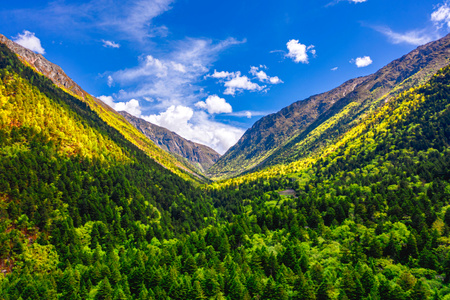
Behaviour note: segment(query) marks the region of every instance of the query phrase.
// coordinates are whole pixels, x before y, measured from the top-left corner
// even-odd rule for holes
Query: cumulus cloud
[[[396,44],[405,43],[418,46],[418,45],[422,45],[427,43],[431,41],[438,37],[436,37],[425,30],[414,30],[403,33],[394,32],[391,28],[387,27],[374,27],[375,30],[385,35],[390,39],[392,43]]]
[[[435,24],[438,28],[442,28],[445,24],[449,29],[450,27],[450,8],[447,3],[445,3],[441,5],[431,14],[431,19]]]
[[[232,107],[228,102],[227,104],[226,100],[216,95],[211,95],[205,100],[207,101],[200,101],[195,104],[195,106],[207,110],[209,114],[231,113],[232,111]]]
[[[163,127],[175,132],[186,139],[206,145],[214,149],[218,152],[222,154],[237,142],[237,140],[245,133],[243,129],[213,121],[210,118],[204,111],[195,111],[189,107],[181,105],[172,105],[165,110],[157,114],[143,115],[141,110],[142,108],[137,100],[133,99],[126,102],[115,102],[112,96],[100,96],[98,98],[117,111],[126,111],[134,116],[139,117],[149,122]],[[217,113],[220,111],[231,112],[231,106],[227,103],[222,102],[218,96],[211,96],[209,102],[208,99],[203,103],[211,105],[212,113]],[[216,104],[220,106],[213,106]]]
[[[258,78],[259,81],[262,82],[273,84],[279,84],[284,82],[277,76],[272,77],[268,76],[266,72],[260,69],[262,68],[267,69],[267,67],[262,65],[258,66],[260,67],[253,66],[252,65],[249,73],[253,75]]]
[[[214,149],[218,152],[222,154],[237,142],[237,140],[245,133],[243,129],[213,121],[210,118],[204,111],[195,111],[189,107],[181,105],[173,105],[167,108],[166,110],[156,114],[142,115],[142,108],[137,100],[133,99],[126,102],[115,102],[113,96],[100,96],[99,99],[117,111],[126,111],[134,116],[139,117],[149,122],[163,127],[175,132],[186,139],[206,145]],[[223,101],[217,96],[212,96],[205,101],[207,110],[210,104],[211,113],[226,112],[231,112],[231,106],[227,103]]]
[[[260,67],[251,66],[249,73],[255,77],[252,79],[247,76],[242,74],[240,71],[233,72],[223,71],[218,72],[217,70],[214,70],[214,73],[204,77],[209,77],[218,79],[220,83],[223,83],[226,88],[223,94],[230,95],[234,95],[239,92],[248,91],[252,92],[261,91],[267,91],[268,89],[267,85],[261,85],[252,81],[254,78],[263,83],[270,84],[279,84],[284,82],[277,76],[270,77],[265,71],[261,69],[267,69],[267,67],[263,65],[258,66]]]
[[[141,110],[146,114],[135,115],[153,123],[167,128],[188,139],[205,144],[220,152],[226,151],[243,133],[242,129],[220,123],[212,120],[211,114],[232,112],[231,106],[219,97],[209,97],[199,83],[208,76],[209,68],[221,51],[231,46],[245,42],[231,38],[217,43],[207,39],[188,39],[172,43],[172,51],[166,54],[157,56],[152,54],[143,55],[139,59],[139,64],[135,67],[104,74],[106,76],[111,76],[115,85],[119,85],[121,89],[118,93],[112,95],[118,100],[127,103],[129,99],[139,99],[142,105]],[[149,101],[153,102],[151,106],[145,104]],[[200,102],[205,103],[194,106]],[[197,107],[201,110],[193,110]]]
[[[214,73],[210,75],[207,76],[210,77],[218,79],[224,79],[234,77],[236,74],[233,72],[222,71],[218,72],[215,70],[214,69]]]
[[[30,50],[40,54],[45,54],[45,51],[41,44],[41,43],[40,39],[35,36],[35,33],[25,30],[24,29],[23,34],[18,34],[17,37],[13,37],[12,40],[18,44]]]
[[[218,152],[222,154],[237,142],[244,132],[244,130],[236,127],[231,126],[210,120],[206,113],[199,111],[195,112],[190,108],[182,105],[174,106],[175,105],[169,107],[166,111],[157,114],[146,116],[142,116],[143,119],[176,132],[183,137],[189,140],[210,146]]]
[[[112,41],[106,40],[102,40],[103,44],[103,47],[118,48],[120,48],[120,44],[116,43]]]
[[[350,62],[355,64],[358,68],[365,67],[369,66],[373,62],[370,56],[365,56],[363,57],[359,57],[354,60],[351,60]]]
[[[287,42],[287,46],[288,52],[285,56],[291,58],[294,62],[299,63],[299,62],[304,63],[308,63],[309,61],[308,52],[315,56],[316,52],[314,48],[314,45],[307,46],[303,44],[300,43],[299,40],[292,39]]]
[[[135,116],[140,116],[141,114],[141,107],[137,99],[132,99],[126,102],[114,102],[114,100],[112,96],[106,96],[102,95],[97,98],[99,99],[112,108],[117,111],[125,111]]]
[[[165,111],[157,115],[156,114],[147,116],[143,116],[144,119],[154,124],[156,124],[176,132],[182,132],[189,126],[187,122],[193,117],[194,111],[189,107],[184,106],[180,105],[176,106],[172,105]]]
[[[253,82],[245,75],[241,75],[241,73],[240,72],[236,72],[235,76],[229,80],[224,83],[226,89],[223,94],[230,95],[235,95],[237,91],[238,92],[241,92],[245,90],[252,91],[261,91],[267,86],[261,86]]]

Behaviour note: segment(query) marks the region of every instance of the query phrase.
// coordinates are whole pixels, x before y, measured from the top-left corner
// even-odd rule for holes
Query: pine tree
[[[105,277],[101,282],[99,286],[98,290],[95,297],[96,300],[112,300],[113,296],[113,291],[111,286],[107,277]]]
[[[265,286],[261,297],[260,299],[265,300],[272,300],[277,299],[277,290],[275,282],[271,276],[270,276],[268,281]]]
[[[293,299],[298,300],[315,300],[316,298],[313,281],[309,280],[311,279],[307,280],[302,272],[299,272],[299,274],[294,284],[294,288],[293,289],[295,293],[293,297]]]

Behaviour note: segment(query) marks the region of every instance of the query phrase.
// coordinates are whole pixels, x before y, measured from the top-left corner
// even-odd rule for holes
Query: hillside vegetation
[[[325,146],[335,143],[335,140],[358,124],[365,115],[369,114],[400,93],[425,82],[441,68],[446,66],[449,62],[450,53],[450,35],[420,47],[408,54],[392,62],[372,75],[351,80],[328,92],[310,97],[304,100],[296,102],[274,114],[263,117],[252,126],[243,136],[236,145],[229,149],[208,171],[212,178],[221,179],[233,177],[246,172],[253,172],[265,167],[281,164],[285,164],[307,158],[314,154]]]
[[[0,257],[0,298],[5,299],[450,299],[450,293],[450,91],[450,67],[443,68],[426,83],[407,90],[358,116],[358,122],[312,152],[311,156],[294,157],[291,163],[274,165],[256,172],[199,188],[161,166],[98,116],[86,103],[56,87],[52,82],[23,65],[10,50],[0,46]],[[309,139],[331,128],[322,124],[310,131]],[[306,138],[303,145],[315,145]]]
[[[82,109],[87,106],[102,120],[109,126],[116,130],[131,143],[146,153],[157,162],[178,175],[186,179],[196,182],[207,182],[208,180],[204,178],[196,168],[183,159],[171,155],[157,146],[140,131],[132,125],[122,116],[107,105],[89,94],[70,78],[65,73],[60,67],[48,61],[44,57],[29,50],[8,39],[4,36],[0,34],[0,43],[7,46],[10,50],[16,54],[23,64],[29,67],[38,74],[43,75],[66,93],[72,96],[72,99],[76,99],[84,103]],[[31,70],[24,69],[29,77],[37,77]]]
[[[165,151],[167,151],[184,159],[195,168],[203,174],[208,169],[219,159],[220,155],[214,150],[207,146],[190,141],[167,129],[148,122],[140,118],[138,118],[124,111],[118,112],[148,138]]]

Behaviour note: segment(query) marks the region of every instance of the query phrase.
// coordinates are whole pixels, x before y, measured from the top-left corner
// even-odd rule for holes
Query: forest
[[[450,67],[443,68],[426,83],[401,94],[365,116],[360,123],[302,160],[274,166],[235,178],[203,185],[184,179],[157,163],[108,124],[83,101],[56,87],[51,81],[25,65],[6,46],[0,45],[0,299],[227,299],[450,299]],[[294,190],[293,194],[285,196],[284,190]]]

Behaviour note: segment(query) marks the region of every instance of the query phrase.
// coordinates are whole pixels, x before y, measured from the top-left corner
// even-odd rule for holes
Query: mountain
[[[182,234],[206,227],[214,222],[218,210],[214,209],[211,198],[205,195],[190,178],[188,174],[170,164],[164,166],[153,158],[154,153],[167,158],[169,163],[176,161],[140,133],[122,117],[110,109],[107,115],[93,106],[109,109],[85,94],[88,101],[55,85],[53,81],[41,74],[24,62],[4,44],[0,42],[0,260],[1,284],[7,283],[3,279],[3,274],[13,272],[24,274],[36,273],[54,276],[56,268],[65,268],[76,260],[91,256],[93,249],[112,251],[125,243],[136,244],[156,236],[162,239],[170,239]],[[22,299],[56,299],[55,295],[43,295],[35,290],[24,292]],[[18,299],[10,289],[5,293],[4,285],[0,290],[1,299]],[[125,128],[131,136],[137,132],[142,135],[130,140],[122,132]],[[36,276],[30,283],[40,282]],[[136,145],[135,141],[141,141],[143,145]],[[112,127],[109,122],[119,122]],[[174,167],[172,172],[166,166]]]
[[[99,117],[109,125],[119,131],[125,138],[169,170],[171,170],[186,179],[190,179],[204,181],[205,179],[198,171],[189,164],[171,155],[157,146],[138,130],[133,126],[114,110],[100,100],[90,95],[71,79],[65,73],[60,67],[50,62],[41,55],[33,52],[8,39],[4,36],[0,34],[0,43],[5,45],[18,56],[22,63],[32,68],[33,70],[49,79],[57,86],[74,97],[82,101],[88,105],[90,109],[97,113]]]
[[[358,90],[368,77],[349,82],[343,89],[344,99],[337,92],[334,104],[318,113],[300,135],[273,152],[270,167],[222,181],[200,186],[156,162],[143,147],[138,147],[121,132],[122,127],[109,125],[110,119],[98,112],[92,102],[59,87],[50,79],[31,68],[6,46],[0,43],[0,299],[131,299],[351,299],[447,299],[450,286],[450,65],[440,69],[427,80],[396,95],[392,90],[387,98],[339,103]],[[439,59],[432,50],[427,55],[435,63]],[[292,163],[275,163],[279,157]],[[424,64],[422,70],[432,70]]]
[[[448,247],[450,224],[450,136],[450,67],[446,66],[432,76],[428,82],[410,89],[391,99],[383,106],[366,114],[356,126],[341,135],[335,142],[323,147],[303,165],[281,164],[212,184],[209,188],[217,208],[223,207],[237,217],[232,226],[233,242],[245,248],[246,257],[236,267],[253,279],[262,268],[267,280],[261,299],[379,299],[433,299],[444,297],[449,287],[450,277]],[[287,274],[296,274],[290,284],[282,286]],[[247,288],[255,295],[253,282]],[[269,287],[274,294],[266,298]],[[427,273],[438,277],[426,279]],[[247,262],[253,273],[248,273]],[[336,270],[342,271],[336,276]],[[286,294],[295,295],[290,298]]]
[[[227,178],[262,167],[291,162],[309,155],[326,144],[333,142],[335,138],[357,125],[359,118],[383,105],[398,94],[426,81],[441,68],[447,65],[450,60],[450,35],[439,40],[419,47],[408,54],[392,62],[372,75],[350,80],[338,87],[328,92],[310,97],[304,100],[296,102],[276,113],[262,118],[246,131],[239,141],[231,148],[207,171],[212,178]]]
[[[169,152],[180,156],[186,159],[195,167],[203,173],[208,169],[219,159],[220,155],[214,150],[207,146],[190,141],[183,138],[177,134],[165,128],[155,125],[140,118],[138,118],[124,111],[118,112],[146,136],[162,149]]]

